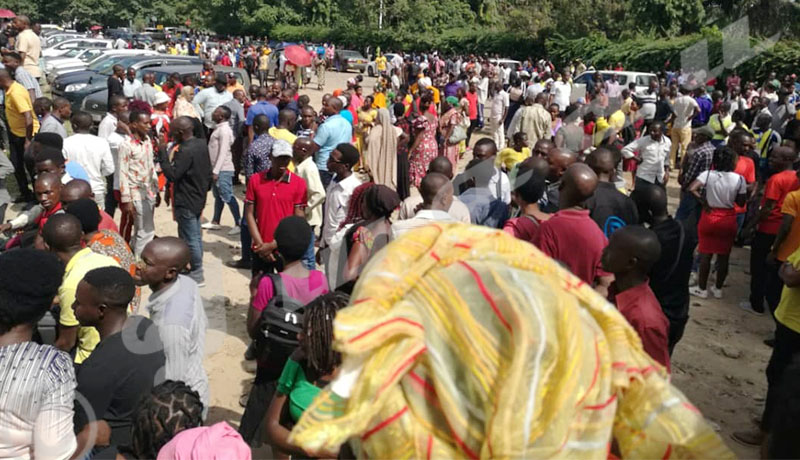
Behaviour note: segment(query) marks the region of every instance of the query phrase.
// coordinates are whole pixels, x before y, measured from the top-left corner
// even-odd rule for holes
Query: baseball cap
[[[287,141],[278,139],[274,143],[272,149],[271,155],[276,158],[279,157],[293,157],[292,147]]]

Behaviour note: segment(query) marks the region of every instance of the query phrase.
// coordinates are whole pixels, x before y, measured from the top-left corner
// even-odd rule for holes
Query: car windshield
[[[128,57],[120,59],[119,56],[116,56],[117,59],[111,59],[107,61],[104,61],[102,65],[97,69],[92,69],[97,72],[104,75],[110,75],[114,72],[112,70],[113,66],[118,64],[127,69],[130,65],[136,63],[141,59],[138,57]]]
[[[79,55],[80,53],[84,51],[85,50],[77,49],[73,49],[62,55],[64,57],[75,57]]]
[[[102,53],[100,49],[94,49],[92,50],[88,50],[79,57],[83,62],[88,62],[92,60]]]
[[[342,51],[342,56],[347,57],[358,58],[362,58],[362,55],[359,53],[355,51]]]

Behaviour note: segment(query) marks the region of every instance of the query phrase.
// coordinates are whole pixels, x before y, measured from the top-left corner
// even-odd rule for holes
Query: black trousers
[[[751,275],[750,286],[750,295],[749,299],[752,307],[757,311],[762,311],[765,298],[771,313],[774,313],[780,301],[783,284],[778,275],[778,271],[780,267],[780,263],[767,263],[767,258],[775,239],[776,235],[773,235],[757,231],[752,243],[750,257],[750,271]]]
[[[257,374],[255,382],[250,392],[245,409],[240,422],[239,433],[248,445],[253,445],[258,433],[264,433],[264,420],[277,386],[277,380],[269,380],[262,378]]]
[[[469,144],[472,134],[480,125],[480,123],[478,119],[474,119],[476,120],[470,120],[470,124],[467,130],[467,132],[466,145],[469,146]]]
[[[766,432],[770,432],[771,423],[776,407],[784,403],[780,399],[779,391],[785,371],[792,362],[794,357],[800,354],[800,333],[793,331],[779,322],[776,322],[775,344],[766,370],[766,374],[768,385],[766,401],[761,423],[761,429]]]
[[[106,177],[107,188],[105,197],[105,201],[104,205],[106,213],[113,218],[118,205],[116,198],[114,195],[114,191],[113,184],[114,181],[113,174]]]
[[[33,198],[33,194],[29,186],[28,176],[26,173],[26,168],[24,155],[25,151],[25,137],[19,137],[10,132],[9,133],[10,155],[10,159],[15,169],[14,174],[21,196],[29,198]]]

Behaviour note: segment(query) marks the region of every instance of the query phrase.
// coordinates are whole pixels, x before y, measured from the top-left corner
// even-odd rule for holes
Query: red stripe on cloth
[[[465,249],[469,249],[473,248],[469,245],[462,243],[457,243],[452,246]]]
[[[616,399],[618,395],[614,394],[605,402],[601,404],[597,405],[589,406],[585,406],[584,409],[589,410],[601,410],[607,407],[613,403]]]
[[[593,376],[591,383],[584,394],[576,404],[576,407],[581,405],[592,389],[596,383],[599,373],[600,363],[600,359],[599,346],[595,335],[594,343],[596,364],[595,365]]]
[[[370,297],[366,297],[368,298],[365,298],[357,300],[354,302],[352,303],[355,305],[372,300],[372,298]]]
[[[429,434],[428,438],[427,447],[427,452],[426,456],[427,460],[430,460],[431,458],[432,445],[433,441],[432,435]]]
[[[668,445],[663,456],[662,455],[662,460],[666,460],[670,458],[671,452],[671,448],[672,450],[671,444],[668,444]]]
[[[366,441],[370,437],[390,424],[400,417],[408,411],[408,407],[404,407],[404,408],[397,412],[387,419],[383,421],[365,433],[362,437],[362,441]]]
[[[411,325],[415,326],[421,329],[425,329],[422,325],[414,321],[409,320],[405,318],[395,318],[381,323],[348,340],[349,344],[350,343],[354,342],[368,335],[378,329],[387,325],[398,321],[407,323]]]
[[[424,389],[430,392],[436,394],[435,389],[429,382],[425,380],[415,372],[413,371],[412,371],[407,375],[420,384]]]
[[[479,289],[484,297],[489,303],[496,315],[507,330],[511,333],[511,327],[498,308],[495,302],[491,296],[478,273],[469,265],[462,261],[457,262],[465,267],[470,273],[477,283]]]
[[[431,257],[438,262],[439,260],[440,262],[440,258],[435,252],[431,251],[430,254]]]
[[[415,359],[421,354],[427,350],[427,348],[423,346],[422,348],[409,357],[394,371],[390,377],[381,387],[377,392],[376,397],[381,394],[388,384],[389,385],[397,376],[397,375],[414,362]]]
[[[684,402],[683,405],[684,407],[693,412],[700,414],[700,411],[693,405],[687,402]]]

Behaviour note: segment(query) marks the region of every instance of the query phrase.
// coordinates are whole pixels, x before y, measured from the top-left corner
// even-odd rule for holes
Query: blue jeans
[[[310,270],[314,270],[316,268],[315,251],[314,252],[315,235],[312,226],[311,238],[309,246],[303,258],[303,265],[306,269]]]
[[[200,215],[193,212],[187,208],[179,207],[174,207],[175,216],[178,226],[178,231],[179,237],[185,241],[189,247],[191,254],[190,265],[191,269],[189,276],[197,282],[200,283],[204,281],[202,262],[203,253],[202,240],[202,232],[200,224]]]
[[[239,225],[241,218],[238,203],[233,193],[233,187],[232,183],[233,177],[233,171],[220,171],[217,181],[213,184],[212,191],[215,199],[214,212],[212,222],[219,224],[225,204],[228,204],[234,220],[234,226]]]

